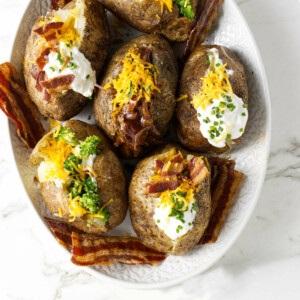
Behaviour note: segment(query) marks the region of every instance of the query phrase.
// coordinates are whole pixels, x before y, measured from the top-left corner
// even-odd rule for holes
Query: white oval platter
[[[156,267],[146,266],[131,266],[120,264],[104,267],[85,268],[87,271],[101,278],[117,282],[125,286],[135,288],[162,288],[181,282],[206,270],[220,259],[231,246],[240,234],[253,211],[263,185],[268,158],[271,132],[271,121],[270,102],[267,82],[264,69],[256,43],[246,22],[236,4],[233,0],[225,0],[220,10],[218,18],[206,40],[205,44],[218,44],[227,46],[235,52],[244,65],[247,73],[249,90],[249,105],[250,117],[248,129],[242,142],[228,153],[237,163],[237,169],[245,174],[245,179],[218,239],[216,243],[194,248],[190,253],[181,257],[170,256],[162,263]],[[39,190],[33,180],[35,172],[29,165],[28,159],[30,154],[17,137],[14,124],[10,120],[8,126],[16,164],[30,203],[41,220],[41,226],[46,226],[42,216],[51,216],[43,201]],[[24,54],[25,46],[33,24],[38,16],[45,13],[50,5],[48,0],[32,0],[29,5],[20,24],[12,48],[11,61],[18,70],[22,69],[21,61]],[[113,49],[112,53],[124,43],[141,33],[124,24],[120,25],[120,21],[109,14],[109,20],[113,41]],[[134,235],[128,215],[126,221],[109,234],[123,234],[130,232]],[[90,104],[77,118],[93,123],[92,108]]]

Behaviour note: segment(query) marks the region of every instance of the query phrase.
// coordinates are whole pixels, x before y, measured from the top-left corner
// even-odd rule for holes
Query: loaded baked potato
[[[177,131],[179,139],[182,144],[190,149],[198,151],[220,153],[229,150],[232,144],[238,143],[244,134],[247,126],[248,118],[248,90],[246,76],[244,68],[232,51],[226,47],[213,45],[207,45],[197,48],[191,55],[185,65],[180,82],[180,96],[177,108]]]
[[[183,255],[193,248],[199,241],[203,234],[209,222],[211,210],[210,181],[210,175],[209,166],[207,160],[194,154],[190,154],[178,146],[174,145],[167,145],[159,152],[139,162],[134,172],[129,189],[129,202],[130,214],[133,227],[138,236],[144,244],[159,251],[176,255]]]
[[[101,83],[102,87],[96,94],[94,104],[94,112],[97,125],[101,127],[113,141],[115,145],[125,157],[136,157],[142,154],[152,145],[156,144],[166,131],[170,120],[173,114],[176,102],[175,94],[178,76],[176,60],[168,42],[158,35],[142,35],[132,40],[116,52],[111,61],[108,67]]]
[[[79,113],[87,102],[93,95],[96,79],[99,75],[104,63],[109,50],[110,40],[110,34],[105,12],[103,8],[97,0],[74,0],[61,9],[55,11],[51,11],[44,17],[39,17],[34,26],[27,43],[24,61],[24,73],[27,89],[31,98],[38,108],[42,115],[58,120],[67,120]]]
[[[147,33],[157,33],[162,35],[171,41],[178,42],[183,42],[187,40],[191,31],[195,25],[200,12],[200,0],[142,0],[138,1],[134,0],[99,0],[104,6],[133,27],[140,31]]]
[[[43,198],[50,211],[64,221],[69,222],[77,228],[89,233],[99,234],[110,230],[120,224],[125,219],[127,208],[127,196],[125,176],[120,162],[112,150],[104,135],[96,127],[80,121],[72,120],[66,123],[65,128],[59,125],[42,139],[33,150],[30,159],[31,166],[39,165],[37,172]]]

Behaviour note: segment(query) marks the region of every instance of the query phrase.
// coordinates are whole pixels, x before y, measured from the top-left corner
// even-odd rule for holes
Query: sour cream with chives
[[[71,50],[65,43],[61,42],[60,45],[60,52],[58,53],[53,51],[49,54],[48,58],[48,62],[45,66],[43,70],[46,72],[48,79],[71,74],[75,76],[75,80],[71,83],[70,88],[86,97],[91,97],[93,93],[96,80],[96,72],[92,68],[91,64],[79,50],[76,46],[73,46]],[[69,63],[62,69],[66,57],[70,57]]]
[[[231,140],[238,139],[244,133],[248,119],[248,105],[244,104],[243,100],[233,93],[229,80],[229,77],[233,75],[233,70],[227,70],[225,67],[223,62],[220,58],[218,49],[214,48],[208,50],[208,59],[206,63],[208,66],[205,76],[202,80],[206,81],[202,87],[202,91],[194,98],[192,102],[197,112],[197,117],[200,122],[200,130],[202,134],[208,141],[212,145],[218,148],[222,148],[231,143]],[[217,87],[220,92],[212,92],[208,89],[214,89]],[[223,90],[222,94],[219,90]]]
[[[168,205],[161,205],[155,208],[155,212],[153,217],[157,225],[171,240],[175,240],[181,237],[190,231],[193,227],[193,223],[196,216],[195,201],[191,201],[189,204],[188,210],[184,212],[183,222],[175,217],[169,215],[172,208]]]

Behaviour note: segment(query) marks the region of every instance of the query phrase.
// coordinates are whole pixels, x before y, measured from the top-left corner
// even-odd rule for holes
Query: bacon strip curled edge
[[[115,263],[120,263],[132,265],[141,264],[149,264],[153,266],[158,264],[164,260],[167,256],[166,254],[156,251],[142,244],[138,238],[132,237],[96,236],[84,233],[81,231],[63,222],[45,218],[45,219],[58,241],[69,250],[73,253],[71,260],[75,265],[82,266],[107,265]]]
[[[214,157],[209,158],[209,162],[211,166],[211,190],[212,212],[210,220],[208,226],[205,231],[199,243],[201,245],[209,243],[215,243],[217,240],[226,218],[233,203],[236,194],[243,180],[243,174],[235,170],[235,162],[231,160]]]
[[[222,4],[223,0],[206,0],[206,2],[196,25],[191,32],[188,40],[184,55],[184,58],[188,59],[188,57],[198,45],[201,45],[205,40],[205,38],[207,34],[210,30],[214,20],[216,19],[218,13],[218,9],[221,4]]]
[[[32,102],[19,75],[14,67],[8,62],[7,62],[0,65],[0,108],[9,118],[13,120],[16,125],[17,135],[28,148],[34,148],[37,143],[44,135],[46,133],[41,123],[36,107]]]

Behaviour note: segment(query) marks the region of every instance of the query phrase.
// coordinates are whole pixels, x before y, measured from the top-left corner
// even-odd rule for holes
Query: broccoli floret
[[[80,148],[80,153],[81,155],[86,157],[93,154],[99,154],[100,151],[98,150],[97,149],[98,144],[102,141],[101,140],[98,136],[89,136],[85,141],[81,143]]]
[[[174,0],[175,4],[179,7],[180,11],[180,14],[184,15],[187,19],[193,19],[195,16],[194,11],[193,13],[192,5],[190,0],[186,1],[187,0]]]
[[[72,197],[73,199],[77,197],[78,196],[80,196],[79,189],[81,185],[81,182],[79,181],[74,181],[73,185],[71,189]]]
[[[91,177],[88,177],[88,178],[84,180],[83,185],[83,186],[85,193],[96,193],[97,191],[97,184],[92,181]]]
[[[69,128],[65,127],[61,127],[61,128],[58,135],[55,139],[58,141],[60,139],[64,140],[67,143],[73,146],[75,146],[79,144],[79,142],[75,137],[75,133],[70,130]]]
[[[64,161],[63,166],[66,170],[76,173],[77,173],[77,172],[71,162],[77,166],[82,163],[82,159],[74,155],[73,155],[71,156],[70,156]]]
[[[96,214],[100,209],[100,199],[98,194],[94,193],[86,193],[79,199],[79,203],[84,209],[89,211],[93,214]]]
[[[106,223],[107,221],[108,223],[108,221],[110,217],[110,213],[108,209],[107,208],[106,206],[101,212],[100,215],[104,217],[100,219]]]

